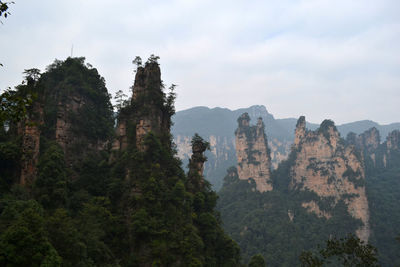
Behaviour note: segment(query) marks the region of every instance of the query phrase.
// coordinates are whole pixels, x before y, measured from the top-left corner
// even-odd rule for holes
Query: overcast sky
[[[147,0],[139,1],[113,0],[103,1],[99,0],[69,1],[44,0],[40,1],[15,0],[15,4],[10,6],[11,15],[0,26],[0,62],[5,66],[0,68],[0,89],[21,83],[23,70],[35,67],[43,70],[55,59],[64,59],[69,56],[73,44],[73,56],[84,56],[89,63],[96,67],[104,78],[111,94],[121,89],[128,93],[133,80],[133,70],[132,59],[138,55],[145,59],[152,53],[160,56],[162,78],[166,84],[178,84],[176,108],[180,110],[196,106],[221,107],[235,109],[257,104],[264,105],[276,118],[295,117],[305,115],[308,121],[318,123],[328,117],[338,124],[369,118],[380,123],[400,122],[400,0],[352,0],[258,1],[192,0],[164,1]]]

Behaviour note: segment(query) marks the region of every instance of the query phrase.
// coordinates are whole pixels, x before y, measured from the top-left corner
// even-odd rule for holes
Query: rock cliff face
[[[376,163],[377,158],[376,160],[377,155],[376,154],[377,150],[380,145],[380,134],[376,127],[373,127],[358,136],[355,133],[351,132],[348,134],[346,139],[349,144],[352,144],[356,146],[359,150],[363,152],[365,158],[369,158],[372,162],[373,166],[376,167],[377,161]]]
[[[327,120],[323,122],[318,130],[314,131],[308,131],[305,127],[305,117],[300,117],[297,124],[295,135],[296,137],[292,153],[295,153],[295,161],[291,168],[291,172],[292,180],[290,185],[291,189],[308,190],[317,194],[320,198],[333,200],[330,204],[332,208],[340,201],[344,202],[350,215],[355,218],[361,220],[363,224],[356,232],[360,239],[364,240],[368,240],[370,232],[369,227],[369,214],[368,203],[364,186],[365,178],[365,174],[362,157],[353,145],[345,145],[332,121]],[[302,203],[305,208],[321,217],[329,218],[333,215],[327,210],[322,208],[314,201]]]
[[[378,130],[374,127],[357,136],[357,135],[351,132],[347,136],[347,142],[356,146],[359,150],[363,152],[364,157],[366,164],[366,169],[367,173],[376,173],[377,170],[381,168],[387,169],[397,165],[398,160],[400,160],[400,130],[394,130],[388,133],[385,142],[380,143],[380,134]]]
[[[38,103],[34,103],[32,113],[29,119],[28,119],[19,126],[19,134],[22,135],[22,155],[21,164],[20,185],[30,185],[34,180],[36,176],[37,172],[37,165],[39,160],[40,150],[40,138],[41,132],[40,128],[43,123],[43,107]]]
[[[391,132],[390,132],[386,139],[386,141],[382,144],[384,151],[383,157],[382,161],[385,168],[390,168],[398,165],[398,163],[400,160],[400,132],[399,130],[395,130]]]
[[[399,150],[400,148],[400,132],[399,130],[395,130],[390,133],[389,134],[387,138],[386,143],[387,150],[391,151],[392,150]]]
[[[122,110],[118,119],[118,123],[116,133],[117,138],[113,145],[113,149],[119,150],[117,149],[123,150],[127,148],[129,143],[133,143],[132,137],[134,139],[135,146],[141,151],[145,151],[144,138],[150,131],[157,135],[158,134],[168,132],[170,131],[170,116],[166,111],[163,103],[165,96],[162,90],[161,72],[158,63],[154,62],[146,63],[145,67],[138,67],[136,73],[132,96],[131,105],[126,110]],[[134,132],[134,136],[128,136],[129,131]]]
[[[237,167],[239,179],[246,180],[252,179],[255,181],[257,190],[261,192],[271,191],[273,189],[272,184],[270,167],[271,169],[271,161],[268,148],[267,138],[264,132],[264,125],[261,118],[259,118],[256,126],[250,126],[250,118],[248,114],[244,113],[238,118],[238,127],[235,132],[236,142]]]
[[[84,58],[69,58],[64,61],[54,61],[35,83],[31,83],[24,89],[36,95],[29,114],[29,118],[19,130],[22,140],[23,157],[21,161],[21,167],[20,184],[32,183],[36,176],[36,166],[42,153],[39,149],[46,150],[48,142],[55,142],[63,149],[66,166],[73,167],[80,164],[82,159],[90,153],[105,150],[112,133],[113,125],[112,109],[108,93],[103,78],[98,74],[97,70],[84,64]],[[70,176],[75,177],[74,170]]]
[[[64,155],[67,166],[73,165],[74,158],[76,156],[73,150],[78,145],[79,141],[82,137],[79,137],[74,133],[73,128],[74,127],[73,116],[79,116],[80,109],[85,106],[86,102],[84,98],[80,95],[76,95],[72,96],[68,96],[64,99],[60,99],[57,106],[57,115],[55,131],[55,138],[56,142],[60,145],[64,152]]]
[[[370,152],[372,152],[376,150],[380,144],[380,134],[377,128],[373,127],[359,135],[356,141],[356,145],[361,148],[361,147],[365,149]]]

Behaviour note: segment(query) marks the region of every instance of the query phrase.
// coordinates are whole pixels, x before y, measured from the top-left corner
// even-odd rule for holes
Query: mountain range
[[[244,113],[248,113],[252,122],[255,123],[260,116],[263,120],[271,154],[272,169],[276,169],[279,163],[289,155],[290,149],[293,142],[297,119],[295,118],[275,119],[273,115],[268,112],[265,106],[261,105],[254,105],[247,108],[232,110],[225,108],[194,107],[186,110],[178,111],[172,118],[174,124],[171,130],[174,137],[174,141],[177,146],[178,155],[182,160],[185,167],[191,154],[191,147],[190,142],[193,135],[197,133],[210,142],[211,149],[206,154],[208,160],[205,164],[205,168],[204,172],[205,176],[211,183],[216,191],[222,187],[222,180],[226,173],[227,168],[236,165],[235,139],[234,132],[237,126],[237,118]],[[370,120],[362,120],[336,126],[341,136],[345,138],[350,131],[359,134],[373,127],[377,128],[382,137],[386,137],[388,133],[396,129],[400,129],[400,122],[383,125]],[[319,124],[311,123],[307,122],[307,129],[314,130],[318,128]]]

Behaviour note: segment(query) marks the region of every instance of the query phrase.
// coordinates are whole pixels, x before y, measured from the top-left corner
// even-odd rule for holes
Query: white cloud
[[[400,2],[393,0],[376,0],[332,1],[325,0],[241,1],[187,1],[183,0],[167,1],[93,1],[46,1],[40,2],[18,1],[11,9],[12,14],[0,28],[2,53],[0,61],[6,66],[0,69],[0,88],[17,84],[20,80],[23,69],[33,67],[43,68],[56,58],[62,59],[69,56],[72,43],[75,56],[84,56],[105,77],[109,90],[113,92],[122,89],[127,92],[133,81],[131,60],[137,55],[146,57],[153,53],[160,55],[164,82],[178,84],[177,110],[199,105],[216,106],[236,108],[262,103],[277,117],[297,117],[304,113],[310,121],[318,122],[329,117],[339,123],[363,119],[372,119],[382,123],[399,121],[400,101],[400,52],[398,48],[400,44]]]

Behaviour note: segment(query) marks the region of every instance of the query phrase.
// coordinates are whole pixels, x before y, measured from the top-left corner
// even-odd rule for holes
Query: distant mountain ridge
[[[261,105],[254,105],[247,108],[233,110],[218,107],[214,108],[210,108],[202,106],[179,111],[172,118],[174,124],[172,128],[172,132],[178,151],[178,155],[183,161],[185,167],[191,154],[190,141],[192,136],[197,133],[211,143],[211,150],[207,154],[208,160],[205,165],[205,176],[213,185],[217,191],[222,185],[222,180],[226,173],[226,169],[232,165],[236,165],[235,138],[234,134],[237,124],[237,118],[242,114],[247,112],[251,119],[250,124],[254,125],[261,116],[265,125],[265,129],[271,151],[271,160],[273,168],[276,168],[278,163],[287,157],[294,139],[294,135],[297,119],[295,118],[275,119],[273,115],[269,113],[265,106]],[[400,129],[400,122],[386,125],[382,125],[370,120],[364,120],[338,125],[337,128],[344,139],[350,131],[359,134],[373,127],[377,128],[381,135],[381,143],[385,139],[388,133],[396,129]],[[307,122],[307,128],[311,130],[317,129],[320,125]]]

